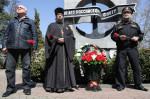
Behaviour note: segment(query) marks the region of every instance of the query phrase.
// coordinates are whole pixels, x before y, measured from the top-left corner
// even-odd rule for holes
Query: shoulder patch
[[[115,25],[123,25],[121,24],[123,23],[119,22]]]
[[[137,28],[137,25],[131,25],[131,27]]]
[[[123,29],[123,26],[122,25],[118,27],[118,30]]]
[[[137,25],[133,24],[130,26],[133,28],[139,29],[139,27]]]

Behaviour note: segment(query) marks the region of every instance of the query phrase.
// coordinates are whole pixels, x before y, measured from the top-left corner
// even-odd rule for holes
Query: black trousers
[[[141,85],[141,76],[140,71],[139,60],[139,56],[137,47],[133,47],[135,48],[129,48],[121,50],[119,48],[117,51],[117,65],[116,70],[117,68],[116,77],[116,86],[118,87],[125,88],[125,77],[126,65],[127,57],[128,55],[129,61],[130,63],[133,71],[134,81],[135,85],[137,86]]]
[[[21,63],[23,72],[22,75],[23,85],[23,89],[31,89],[31,85],[30,81],[31,83],[30,71],[31,55],[31,50],[29,49],[9,49],[7,53],[6,60],[6,72],[7,82],[7,86],[6,91],[14,91],[15,89],[15,75],[16,65],[18,61],[19,55],[21,55]]]

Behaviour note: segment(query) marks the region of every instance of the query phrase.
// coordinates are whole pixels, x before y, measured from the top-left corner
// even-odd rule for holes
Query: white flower
[[[77,52],[82,52],[82,50],[80,49],[78,49]]]
[[[101,55],[102,54],[98,51],[97,50],[97,55]]]
[[[95,55],[91,55],[92,59],[94,60],[97,56],[98,55],[93,54]]]
[[[78,53],[75,55],[80,57],[81,55],[81,53]]]

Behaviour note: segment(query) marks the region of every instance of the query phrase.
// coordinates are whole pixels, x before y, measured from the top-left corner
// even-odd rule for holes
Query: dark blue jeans
[[[30,81],[31,83],[30,71],[31,55],[31,50],[29,49],[8,49],[6,60],[6,72],[7,82],[7,86],[6,91],[14,91],[15,89],[15,75],[16,65],[18,61],[19,56],[21,56],[21,63],[23,72],[22,75],[23,85],[23,89],[31,89],[31,85]]]

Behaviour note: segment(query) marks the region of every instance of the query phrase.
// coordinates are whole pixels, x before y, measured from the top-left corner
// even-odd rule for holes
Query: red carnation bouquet
[[[29,42],[32,46],[35,42],[32,40],[28,40],[28,44]]]
[[[94,47],[89,48],[89,49],[86,53],[86,50],[82,57],[82,61],[83,67],[85,71],[85,76],[86,74],[89,80],[89,82],[86,87],[86,90],[91,91],[101,91],[100,85],[98,83],[99,78],[100,74],[99,74],[104,66],[105,68],[106,66],[106,64],[107,60],[105,54],[103,49],[103,51],[99,50],[97,46],[93,45],[92,46]]]
[[[82,60],[84,64],[93,65],[103,64],[105,66],[107,60],[104,53],[97,50],[98,51],[91,51],[87,52],[82,56]]]

